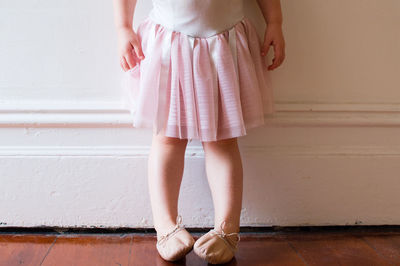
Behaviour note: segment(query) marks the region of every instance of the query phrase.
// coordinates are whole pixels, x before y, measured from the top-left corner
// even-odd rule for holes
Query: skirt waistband
[[[149,17],[152,21],[163,26],[164,27],[173,31],[180,32],[188,36],[206,38],[230,29],[239,22],[244,19],[243,5],[242,0],[204,0],[198,1],[188,0],[162,1],[153,0],[153,8],[150,12]]]

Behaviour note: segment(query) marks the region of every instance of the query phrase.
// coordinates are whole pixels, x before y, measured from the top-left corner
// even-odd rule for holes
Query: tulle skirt
[[[139,62],[136,66],[125,73],[123,86],[126,92],[125,103],[133,116],[133,126],[137,128],[152,128],[155,134],[184,139],[206,141],[213,141],[247,135],[248,130],[265,124],[265,115],[274,113],[273,90],[271,86],[266,60],[260,53],[261,41],[253,25],[247,18],[243,18],[231,28],[206,38],[191,36],[169,29],[148,18],[139,25],[136,31],[140,40],[145,58]]]

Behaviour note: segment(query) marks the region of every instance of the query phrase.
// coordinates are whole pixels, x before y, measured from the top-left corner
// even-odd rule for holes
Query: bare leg
[[[240,217],[242,205],[243,183],[243,173],[241,157],[236,137],[212,142],[202,142],[205,154],[206,171],[208,181],[212,195],[215,213],[215,227],[218,231],[220,224],[225,220],[226,224],[224,228],[225,233],[239,232],[240,224]]]
[[[184,169],[184,157],[187,144],[187,140],[183,139],[167,137],[160,135],[153,135],[151,151],[148,160],[148,185],[153,216],[154,225],[159,237],[173,229],[176,223],[176,218],[178,214],[178,200],[181,182]]]

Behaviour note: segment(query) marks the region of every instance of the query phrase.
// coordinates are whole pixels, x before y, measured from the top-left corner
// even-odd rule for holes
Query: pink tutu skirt
[[[152,128],[155,134],[161,134],[165,136],[191,140],[212,141],[243,136],[247,134],[248,129],[260,126],[265,124],[265,115],[274,113],[273,91],[270,83],[266,60],[260,53],[261,42],[255,28],[247,18],[243,18],[231,28],[209,37],[195,37],[171,30],[148,18],[138,26],[137,33],[140,40],[145,58],[133,68],[125,73],[124,80],[124,88],[126,92],[125,104],[133,116],[133,126],[137,128]]]

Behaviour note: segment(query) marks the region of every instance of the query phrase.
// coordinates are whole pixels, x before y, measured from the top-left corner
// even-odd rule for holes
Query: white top
[[[243,0],[153,0],[153,8],[150,13],[149,17],[155,22],[169,29],[180,32],[193,37],[209,37],[231,28],[238,22],[244,18],[243,5]]]

